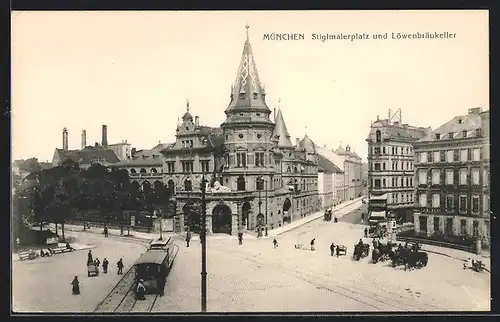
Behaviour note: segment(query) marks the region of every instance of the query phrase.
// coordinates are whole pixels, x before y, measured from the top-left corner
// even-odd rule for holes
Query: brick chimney
[[[199,116],[195,116],[195,126],[198,127],[199,125]]]
[[[82,130],[81,139],[81,149],[84,149],[86,146],[86,130]]]
[[[102,140],[101,144],[103,148],[107,148],[108,147],[107,132],[107,125],[102,125]]]
[[[301,138],[296,138],[296,146],[299,147],[300,139]]]
[[[62,131],[62,149],[64,150],[68,150],[68,130],[65,126]]]
[[[482,112],[482,107],[477,107],[475,108],[470,108],[468,111],[468,113],[469,115],[474,114],[478,114]]]

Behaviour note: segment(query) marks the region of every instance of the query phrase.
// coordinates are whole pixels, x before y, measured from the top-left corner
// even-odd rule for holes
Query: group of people
[[[91,250],[89,250],[87,257],[87,266],[94,265],[95,265],[97,269],[101,264],[100,260],[96,257],[94,260]],[[75,295],[80,295],[79,281],[77,276],[75,276],[71,283],[72,285],[72,294]],[[117,274],[119,275],[123,274],[123,271],[124,265],[121,257],[117,263]],[[107,274],[108,273],[109,261],[105,257],[102,262],[102,265],[103,273]]]

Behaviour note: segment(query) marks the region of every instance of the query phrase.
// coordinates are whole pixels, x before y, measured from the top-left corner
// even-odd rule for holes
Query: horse
[[[406,265],[410,252],[410,250],[406,248],[399,248],[394,252],[392,252],[392,257],[391,255],[392,262],[392,266],[395,267],[401,265]]]
[[[380,250],[376,248],[372,251],[372,263],[374,263],[374,264],[378,262],[381,256]]]
[[[428,254],[424,252],[412,251],[410,251],[407,262],[405,266],[405,272],[407,268],[410,270],[413,268],[421,268],[427,265],[428,261]]]
[[[380,252],[381,257],[380,260],[382,260],[382,261],[390,258],[390,254],[392,253],[392,246],[390,245],[384,245],[380,243],[379,243],[377,248]]]

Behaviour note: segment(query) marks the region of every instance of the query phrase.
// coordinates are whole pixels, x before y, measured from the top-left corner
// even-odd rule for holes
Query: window
[[[392,187],[396,187],[395,183],[395,179],[393,176],[392,178]]]
[[[172,161],[168,162],[167,163],[167,172],[170,173],[174,173],[175,171],[175,162],[170,162]]]
[[[459,199],[459,212],[464,213],[467,211],[467,197],[465,195],[461,195]]]
[[[229,167],[230,161],[229,153],[228,155],[227,153],[224,157],[225,166],[228,167]]]
[[[188,173],[193,172],[193,161],[182,161],[182,171],[186,173]]]
[[[446,172],[446,184],[449,185],[453,185],[454,183],[454,171],[451,169],[447,169]]]
[[[237,153],[236,154],[236,167],[246,167],[246,152],[239,152]]]
[[[446,161],[447,163],[451,163],[453,162],[454,154],[453,150],[450,150],[446,151]]]
[[[255,166],[259,167],[264,166],[264,152],[255,152]]]
[[[374,170],[379,171],[380,171],[380,163],[375,163],[374,166]]]
[[[420,155],[420,163],[427,163],[427,152],[421,152]]]
[[[246,186],[245,179],[243,176],[239,176],[237,179],[237,191],[244,191],[246,190]]]
[[[485,169],[483,171],[483,186],[488,186],[489,184],[489,176],[488,171],[489,170]]]
[[[432,199],[432,207],[435,208],[439,208],[440,206],[440,195],[438,194],[433,194]]]
[[[427,216],[419,216],[419,227],[420,232],[425,233],[427,232]]]
[[[475,133],[477,137],[481,137],[482,135],[482,129],[477,129],[476,128]]]
[[[193,148],[194,145],[193,140],[189,140],[189,147],[192,148]]]
[[[480,183],[480,173],[478,168],[474,168],[471,170],[472,180],[472,184],[475,185],[479,185]]]
[[[439,232],[440,230],[440,218],[438,217],[434,217],[433,222],[434,233],[435,232]]]
[[[243,139],[244,136],[241,132],[239,135],[238,133],[238,138],[241,139]]]
[[[489,196],[485,194],[484,196],[483,194],[483,210],[484,212],[488,212],[489,210],[489,206],[490,200]]]
[[[440,183],[440,170],[438,170],[434,169],[433,171],[432,169],[432,184],[435,185],[439,185]]]
[[[386,179],[384,179],[386,178],[382,179],[382,186],[385,187],[386,187]]]
[[[447,195],[446,198],[446,211],[451,212],[453,211],[453,204],[454,198],[453,200],[453,195]]]
[[[386,149],[384,146],[382,149],[382,153],[385,154],[386,153]]]
[[[440,133],[436,133],[435,135],[435,139],[438,140],[440,139]]]
[[[463,131],[462,132],[462,137],[465,138],[467,137],[467,131],[465,130]]]
[[[480,161],[480,148],[477,148],[473,149],[473,152],[472,161]]]
[[[379,179],[374,179],[374,187],[376,188],[380,188],[381,186],[381,180]]]
[[[419,170],[419,185],[423,185],[427,184],[427,171],[425,170]]]
[[[413,179],[414,178],[410,177],[410,187],[414,186],[413,185]]]
[[[209,169],[210,161],[206,160],[202,160],[204,161],[200,161],[201,167],[202,168],[202,172],[207,173],[209,172]]]
[[[434,151],[433,154],[433,162],[435,163],[439,163],[441,161],[440,158],[440,151]]]
[[[427,195],[425,193],[421,193],[419,196],[419,206],[422,207],[427,207]]]
[[[376,142],[379,143],[381,142],[381,132],[382,131],[378,130],[376,132]]]
[[[454,135],[454,132],[449,132],[448,135],[450,139],[453,139]]]
[[[187,191],[192,191],[192,182],[188,177],[184,182],[184,190]]]
[[[258,177],[256,179],[256,190],[263,190],[264,188],[264,180],[262,178]]]
[[[467,169],[463,168],[459,170],[459,184],[462,185],[467,185]]]
[[[476,220],[474,220],[473,223],[473,236],[477,237],[478,235],[479,237],[479,222]]]
[[[460,222],[460,229],[461,235],[466,235],[467,232],[466,227],[466,223],[467,223],[465,219],[461,219]]]
[[[461,150],[460,151],[460,162],[467,162],[468,160],[468,153],[467,149],[463,149]]]
[[[375,147],[374,150],[374,154],[376,155],[380,155],[381,150],[380,147]]]
[[[386,170],[386,163],[384,163],[386,162],[382,163],[382,167],[383,165],[382,169],[385,170]]]
[[[448,218],[446,219],[446,223],[445,234],[448,235],[452,235],[453,233],[453,218]]]
[[[479,212],[479,197],[478,195],[474,195],[473,197],[472,195],[472,212],[477,213]]]

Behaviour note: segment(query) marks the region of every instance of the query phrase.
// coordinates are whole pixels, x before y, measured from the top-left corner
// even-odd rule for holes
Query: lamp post
[[[267,181],[264,181],[265,189],[265,236],[268,236],[268,192]]]
[[[207,287],[206,256],[206,197],[206,180],[204,175],[203,175],[200,188],[201,188],[201,219],[202,223],[201,224],[200,237],[202,249],[202,255],[201,288],[201,308],[202,312],[206,312],[207,308]]]
[[[258,198],[259,198],[258,204],[259,208],[259,212],[258,216],[259,220],[258,229],[258,237],[262,237],[261,226],[260,219],[262,216],[261,206],[262,204],[261,198],[262,182],[262,176],[259,176],[257,179]]]

